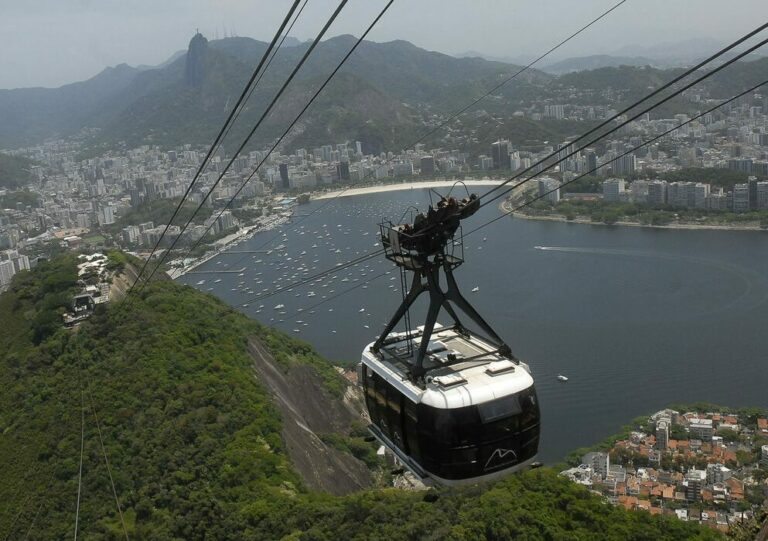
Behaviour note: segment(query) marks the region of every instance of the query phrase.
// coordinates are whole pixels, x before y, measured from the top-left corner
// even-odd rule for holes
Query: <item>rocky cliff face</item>
[[[185,81],[188,86],[197,87],[201,85],[204,79],[205,73],[205,69],[204,64],[208,49],[208,41],[203,35],[198,32],[190,41],[186,57],[185,74]]]
[[[253,365],[258,381],[269,390],[280,413],[283,428],[282,433],[291,462],[309,488],[340,495],[371,487],[374,482],[371,473],[361,461],[324,443],[319,436],[328,433],[347,433],[352,423],[362,419],[361,402],[350,397],[342,401],[329,396],[318,376],[308,365],[298,365],[290,368],[278,367],[274,358],[256,337],[248,340],[248,350],[254,361]]]

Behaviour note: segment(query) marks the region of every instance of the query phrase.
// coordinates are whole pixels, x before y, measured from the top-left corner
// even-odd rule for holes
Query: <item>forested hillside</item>
[[[156,144],[167,147],[185,144],[208,144],[218,131],[268,44],[246,37],[208,41],[198,34],[199,46],[192,58],[188,51],[155,68],[133,68],[124,64],[108,69],[88,80],[52,89],[39,88],[0,90],[0,148],[24,146],[54,137],[75,135],[85,128],[96,128],[85,140],[91,154],[144,144]],[[364,41],[285,141],[290,148],[311,147],[346,140],[364,142],[364,153],[399,150],[438,121],[481,96],[519,71],[520,66],[474,58],[460,58],[422,49],[406,41],[379,43]],[[681,68],[663,69],[639,66],[618,66],[568,73],[556,78],[531,67],[497,90],[452,125],[460,133],[498,131],[522,146],[531,138],[539,142],[573,136],[590,128],[590,122],[542,122],[512,117],[515,112],[541,102],[601,105],[617,108],[627,105],[681,73]],[[252,148],[261,148],[277,137],[355,42],[353,36],[341,35],[320,42],[254,138]],[[228,140],[241,142],[309,46],[307,42],[280,49],[250,100]],[[705,93],[720,99],[758,82],[768,59],[737,63],[701,85]],[[657,118],[695,110],[699,105],[685,98],[677,98],[652,113]],[[452,148],[451,134],[443,130],[423,142],[429,147]],[[194,64],[197,75],[194,83],[186,78],[188,59]]]
[[[13,190],[25,186],[32,180],[32,176],[30,172],[31,161],[26,158],[0,153],[0,189],[9,189]]]
[[[0,468],[0,539],[62,539],[74,534],[83,425],[83,465],[78,530],[83,539],[124,539],[124,527],[130,539],[323,539],[715,539],[719,534],[675,519],[628,512],[612,506],[545,467],[492,485],[467,489],[408,492],[392,489],[370,489],[338,497],[313,489],[294,465],[283,428],[293,420],[280,414],[263,370],[254,370],[253,345],[265,348],[279,373],[288,374],[296,368],[319,382],[313,399],[333,410],[342,400],[347,383],[309,345],[260,326],[214,298],[167,280],[154,282],[128,305],[115,302],[75,330],[60,328],[58,315],[68,303],[76,281],[75,258],[67,255],[15,276],[11,290],[0,296]],[[362,440],[355,434],[336,433],[336,441],[355,442],[356,456],[365,459]],[[119,257],[115,266],[131,264]]]

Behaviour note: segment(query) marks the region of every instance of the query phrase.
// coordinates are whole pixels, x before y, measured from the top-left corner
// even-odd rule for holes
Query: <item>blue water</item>
[[[515,219],[507,217],[465,238],[465,264],[455,272],[466,296],[511,347],[515,355],[531,364],[542,408],[543,427],[540,457],[546,462],[556,461],[577,447],[593,444],[614,432],[633,418],[676,402],[708,401],[727,405],[768,407],[768,232],[689,231],[595,226]],[[409,190],[338,199],[313,216],[258,235],[234,247],[233,251],[256,250],[276,234],[279,238],[263,249],[285,246],[268,254],[224,253],[197,270],[228,270],[246,268],[242,273],[188,274],[181,281],[210,292],[240,309],[248,315],[312,343],[325,357],[347,363],[357,361],[364,346],[373,340],[401,300],[399,273],[382,256],[312,284],[260,300],[251,300],[263,290],[293,282],[375,249],[377,224],[383,218],[398,219],[409,205],[424,206],[429,200],[426,190]],[[464,233],[500,214],[491,204],[464,222]],[[303,216],[324,203],[314,202],[297,210]],[[567,384],[555,379],[561,373],[569,377]],[[368,284],[363,282],[388,271]]]

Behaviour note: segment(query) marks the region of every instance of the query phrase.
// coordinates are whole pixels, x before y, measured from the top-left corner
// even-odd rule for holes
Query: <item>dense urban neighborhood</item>
[[[662,143],[643,148],[642,140],[688,120],[686,114],[670,119],[643,119],[629,124],[622,138],[608,142],[601,153],[596,150],[574,151],[571,143],[556,147],[544,144],[533,150],[520,150],[506,140],[494,141],[487,154],[477,156],[458,150],[427,149],[422,143],[402,153],[362,154],[363,142],[327,145],[286,154],[254,151],[230,160],[226,154],[216,155],[185,205],[192,207],[202,204],[208,213],[185,230],[179,246],[214,243],[241,228],[260,229],[279,216],[288,217],[296,200],[286,195],[350,185],[441,178],[502,177],[544,169],[548,157],[572,154],[547,175],[536,179],[533,192],[556,210],[561,202],[635,203],[653,209],[706,211],[719,218],[749,216],[763,224],[768,220],[768,166],[768,96],[756,96],[728,106],[680,129]],[[171,211],[202,162],[206,151],[187,145],[169,151],[146,145],[126,152],[78,161],[79,142],[59,140],[12,152],[31,160],[32,180],[24,191],[0,190],[4,209],[0,218],[0,248],[5,249],[0,267],[0,282],[6,285],[15,271],[28,268],[40,250],[35,247],[51,242],[76,248],[82,242],[98,247],[109,246],[138,251],[152,249],[163,233],[162,216]],[[616,111],[594,107],[545,105],[541,111],[534,107],[518,113],[535,119],[566,114],[585,119],[611,117]],[[559,186],[587,173],[597,178],[585,192]],[[162,240],[166,247],[180,234],[181,225],[171,225]],[[662,176],[679,174],[682,170],[693,177],[691,181],[667,181]],[[221,207],[240,190],[231,209]],[[696,174],[713,178],[714,182],[695,181]],[[221,182],[207,198],[207,191],[221,175]],[[706,101],[702,95],[690,96],[696,104]],[[584,190],[584,183],[573,188]]]
[[[643,510],[653,514],[673,514],[682,520],[698,522],[725,531],[732,525],[752,516],[753,512],[760,509],[768,493],[768,419],[762,411],[732,412],[701,408],[683,413],[672,409],[663,410],[640,420],[644,429],[634,426],[626,434],[605,445],[603,449],[585,453],[576,467],[565,470],[560,474],[601,494],[614,504],[633,510]]]

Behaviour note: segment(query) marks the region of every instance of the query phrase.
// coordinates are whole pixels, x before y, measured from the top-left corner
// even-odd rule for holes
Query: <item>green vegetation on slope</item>
[[[25,158],[0,153],[0,189],[16,189],[25,186],[33,179],[30,171],[31,161]]]
[[[47,300],[70,290],[75,260],[65,256],[15,278],[12,289],[0,297],[0,425],[0,462],[3,466],[0,497],[0,534],[5,538],[60,539],[73,534],[80,450],[81,399],[85,405],[85,445],[79,532],[90,540],[121,539],[122,531],[100,445],[92,403],[96,409],[116,491],[131,539],[511,539],[715,539],[719,534],[680,521],[617,509],[548,469],[533,471],[487,487],[419,493],[387,489],[337,497],[307,491],[288,461],[281,437],[281,421],[266,391],[254,377],[247,351],[247,337],[258,337],[281,364],[310,363],[332,387],[342,382],[309,346],[258,325],[212,297],[166,280],[152,283],[129,305],[114,305],[97,313],[77,330],[48,329],[35,346],[35,321],[43,314],[57,311],[58,303]],[[337,440],[340,448],[352,442]]]
[[[41,198],[39,194],[26,190],[15,191],[7,192],[4,196],[0,196],[0,209],[25,209],[27,206],[35,208],[40,206],[41,202]]]
[[[172,215],[178,204],[180,198],[174,198],[170,199],[155,199],[142,203],[137,207],[130,209],[118,217],[115,223],[106,228],[113,233],[118,233],[121,229],[129,225],[136,225],[147,222],[153,222],[155,227],[164,226],[168,221]],[[197,203],[185,202],[174,221],[174,225],[183,225],[189,218],[197,207]],[[193,220],[193,223],[202,223],[207,216],[204,212]]]
[[[608,202],[600,200],[587,201],[581,200],[562,200],[555,205],[548,202],[538,201],[525,209],[527,214],[534,216],[539,215],[553,215],[562,216],[569,220],[579,218],[588,218],[595,223],[615,224],[621,222],[638,223],[644,225],[664,226],[672,223],[713,226],[744,226],[768,228],[768,211],[752,211],[741,213],[717,210],[681,208],[668,205],[654,206],[638,203]]]
[[[714,187],[722,187],[725,191],[732,190],[735,184],[747,182],[750,175],[742,172],[725,169],[701,168],[684,168],[679,170],[666,172],[657,176],[671,182],[699,182],[711,184]]]

